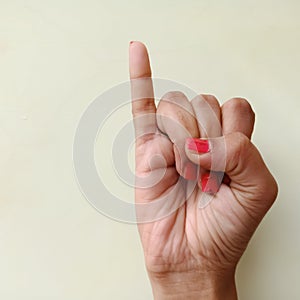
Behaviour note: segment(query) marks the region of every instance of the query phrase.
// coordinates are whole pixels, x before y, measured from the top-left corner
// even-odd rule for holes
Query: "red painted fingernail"
[[[186,142],[187,144],[187,148],[190,150],[195,151],[198,153],[205,153],[209,152],[209,144],[208,140],[204,139],[194,138],[187,138]]]
[[[202,191],[206,193],[213,194],[217,193],[219,189],[220,186],[219,181],[217,174],[211,173],[204,173],[201,175],[201,179]]]

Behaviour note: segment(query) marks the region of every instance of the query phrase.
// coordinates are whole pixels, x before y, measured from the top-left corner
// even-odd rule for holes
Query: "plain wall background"
[[[257,119],[254,140],[279,183],[280,191],[277,201],[258,229],[239,265],[237,279],[240,299],[298,299],[300,295],[300,200],[298,195],[300,147],[299,135],[300,95],[299,82],[300,76],[300,4],[298,0],[276,1],[272,0],[172,1],[71,1],[67,0],[33,1],[0,0],[0,298],[8,300],[21,299],[93,300],[100,299],[151,299],[151,291],[145,271],[141,247],[135,226],[116,222],[101,215],[84,199],[76,183],[72,163],[72,146],[74,133],[80,116],[90,101],[107,89],[128,79],[128,44],[130,40],[140,40],[146,43],[150,52],[154,76],[171,79],[187,85],[199,92],[216,94],[221,103],[235,95],[248,98],[256,112]]]

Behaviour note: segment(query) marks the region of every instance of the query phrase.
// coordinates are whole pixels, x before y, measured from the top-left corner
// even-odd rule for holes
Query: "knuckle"
[[[136,105],[132,106],[132,114],[135,115],[140,115],[148,113],[154,113],[153,102],[153,100],[151,99],[144,99],[142,100],[134,100],[135,104]]]
[[[229,100],[225,103],[223,107],[234,112],[237,112],[248,115],[252,115],[254,118],[254,112],[250,104],[247,100],[247,99],[239,97],[236,97]]]
[[[190,104],[185,94],[179,91],[170,91],[172,92],[167,92],[160,100],[158,105],[157,112],[163,115],[178,115],[181,119],[182,115],[191,115],[192,113],[192,109]]]
[[[200,94],[199,96],[203,98],[210,106],[215,107],[215,106],[219,107],[219,102],[215,96],[210,94]]]
[[[163,95],[162,100],[162,101],[177,102],[182,101],[182,99],[187,99],[185,95],[185,94],[180,91],[170,91]]]
[[[156,116],[158,126],[161,130],[165,130],[169,136],[178,137],[192,134],[191,135],[196,136],[199,134],[197,124],[192,106],[185,94],[179,91],[172,91],[165,94],[161,99],[158,105]]]

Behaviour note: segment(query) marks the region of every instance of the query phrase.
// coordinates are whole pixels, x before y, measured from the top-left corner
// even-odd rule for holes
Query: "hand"
[[[155,299],[237,299],[234,279],[236,266],[257,226],[274,201],[277,195],[277,184],[264,163],[258,151],[250,140],[254,124],[254,113],[246,100],[236,98],[228,101],[221,108],[215,97],[201,94],[190,102],[181,92],[170,92],[163,97],[156,108],[154,100],[150,64],[146,48],[141,42],[131,42],[130,47],[130,76],[132,83],[132,110],[134,118],[136,134],[136,175],[138,184],[136,188],[135,199],[137,204],[152,204],[165,197],[167,205],[160,204],[159,209],[150,209],[146,212],[154,221],[138,225],[145,256],[145,260]],[[209,192],[213,198],[206,206],[199,208],[199,204]],[[225,171],[230,181],[221,184],[219,171]],[[145,188],[145,183],[159,177],[159,181]],[[137,210],[137,216],[144,216],[145,212]],[[198,139],[205,137],[209,139]]]

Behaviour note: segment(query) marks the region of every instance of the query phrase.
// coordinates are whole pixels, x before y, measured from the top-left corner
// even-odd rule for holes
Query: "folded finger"
[[[226,135],[235,132],[239,132],[245,134],[249,138],[251,138],[254,126],[255,119],[255,115],[248,101],[242,98],[232,98],[223,104],[222,109],[222,124],[223,134]]]
[[[212,95],[198,95],[191,101],[197,120],[201,138],[211,138],[218,137],[222,135],[221,115],[221,109],[218,100]],[[213,194],[217,192],[221,183],[224,174],[220,172],[209,171],[199,167],[200,173],[198,184],[202,189],[202,191]],[[191,146],[197,146],[192,139],[190,145]]]
[[[189,137],[199,137],[199,132],[197,124],[191,104],[185,95],[180,92],[169,92],[163,96],[159,103],[157,111],[157,120],[158,128],[169,137],[173,144],[177,172],[182,176],[187,179],[193,180],[197,178],[197,166],[189,161],[185,153],[185,140]]]

